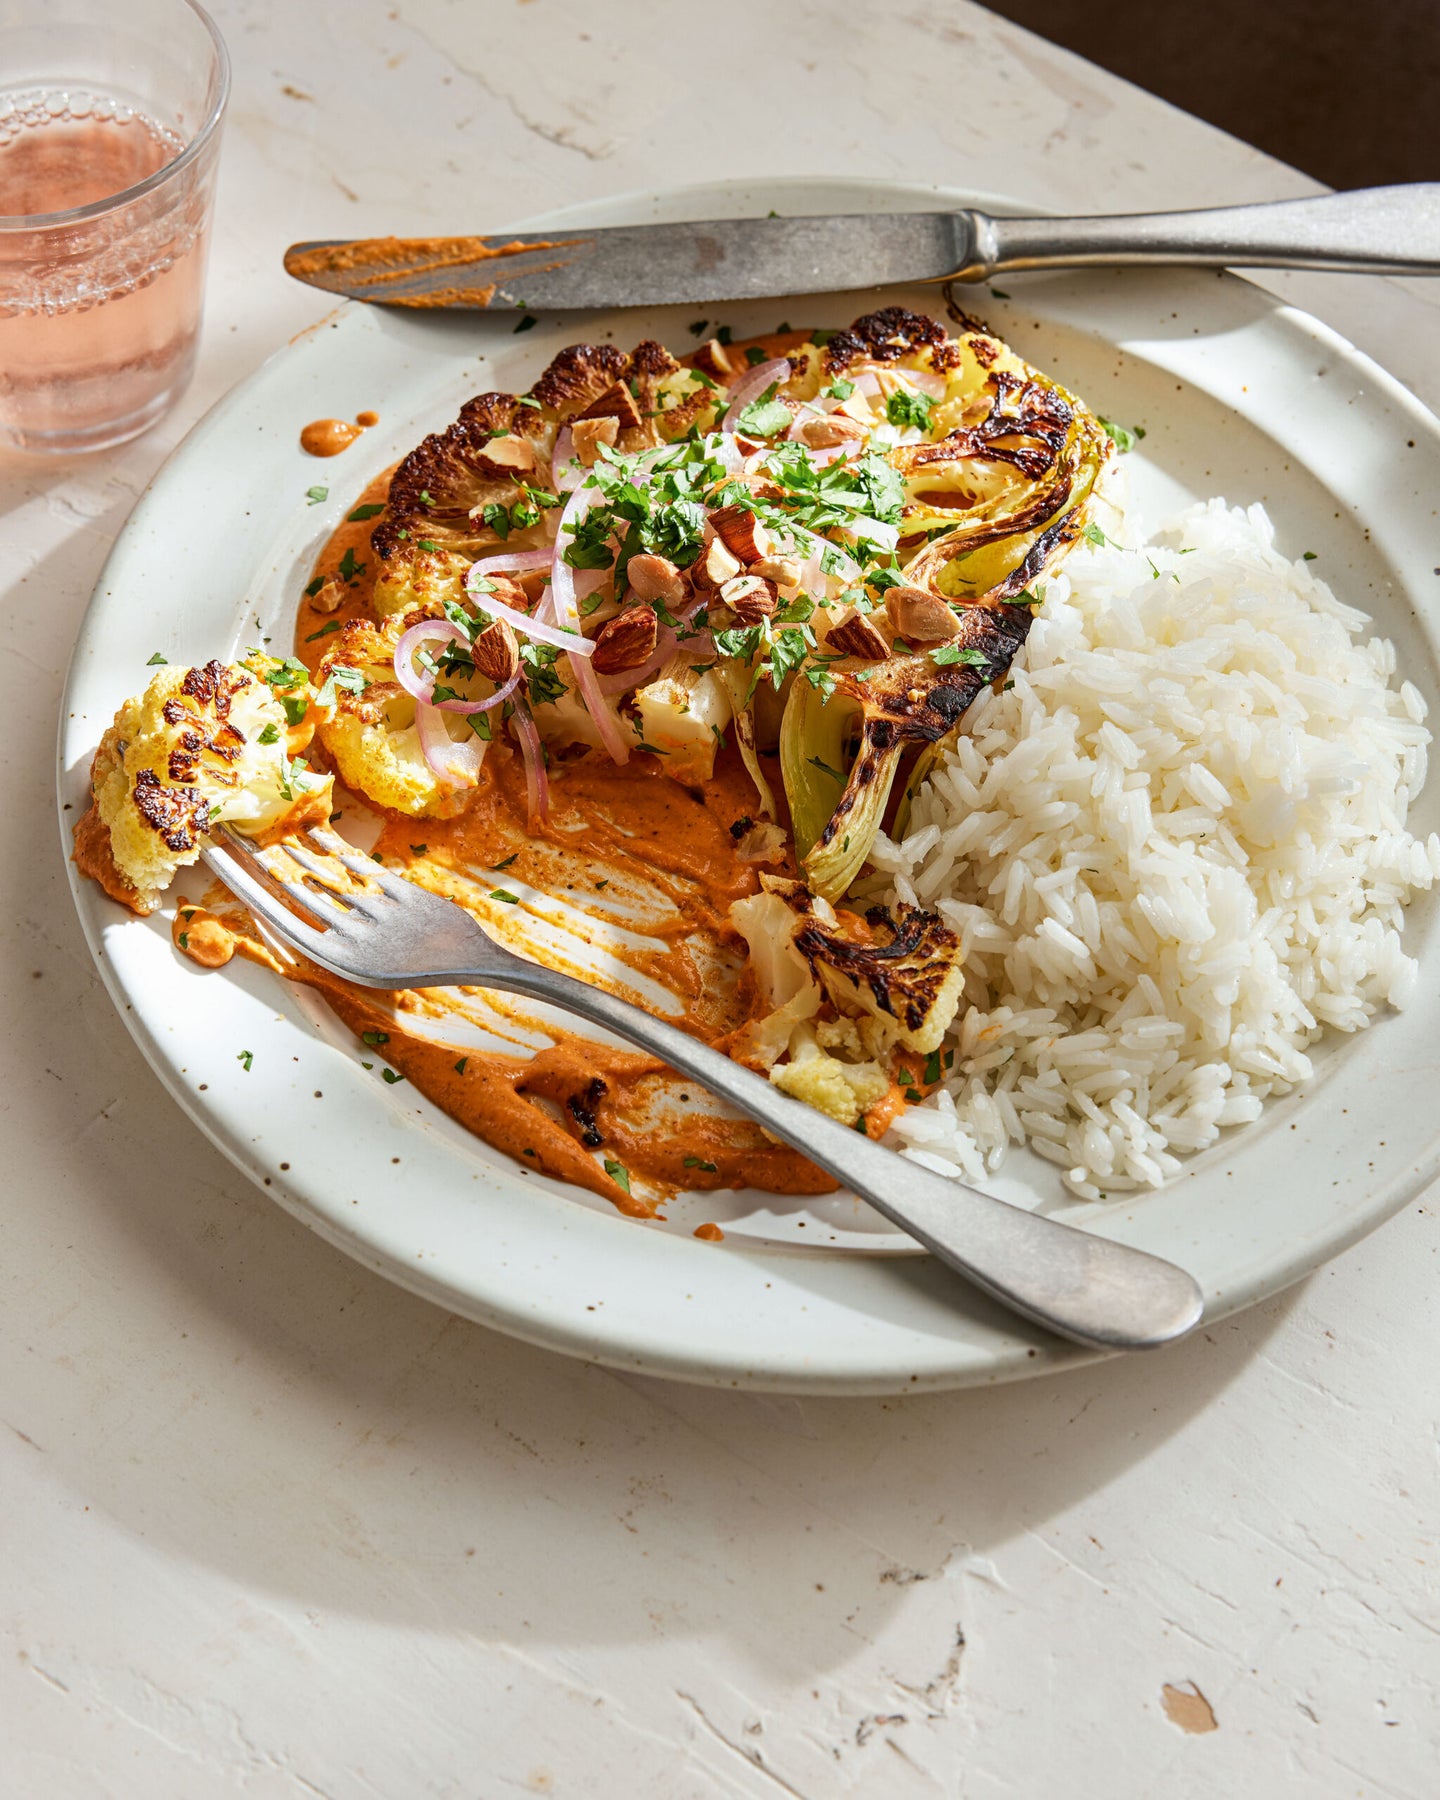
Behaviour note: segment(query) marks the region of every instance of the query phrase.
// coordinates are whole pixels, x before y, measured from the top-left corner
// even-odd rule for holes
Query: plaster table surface
[[[0,462],[5,896],[0,1491],[0,1787],[6,1795],[361,1800],[520,1795],[693,1797],[1255,1795],[1431,1797],[1440,1791],[1436,1207],[1430,1196],[1298,1288],[1167,1353],[1002,1389],[885,1401],[770,1399],[666,1385],[564,1360],[464,1323],[366,1273],[262,1198],[197,1134],[146,1069],[100,987],[67,898],[53,815],[51,749],[64,662],[112,536],[153,471],[202,410],[327,305],[280,272],[290,239],[495,223],[581,198],[692,179],[779,173],[935,179],[1077,211],[1196,205],[1312,192],[1307,178],[969,5],[737,0],[727,9],[553,0],[216,0],[235,64],[200,374],[176,415],[129,449],[86,463]],[[1274,283],[1373,352],[1433,406],[1440,402],[1440,311],[1422,283],[1277,276]]]

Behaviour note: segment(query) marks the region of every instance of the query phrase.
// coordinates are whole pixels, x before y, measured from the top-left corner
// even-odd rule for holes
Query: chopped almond
[[[858,613],[854,607],[847,607],[829,627],[826,634],[827,648],[870,661],[881,660],[889,656],[891,647],[882,633],[868,616]]]
[[[837,414],[831,414],[824,416],[811,416],[804,420],[799,429],[799,435],[807,447],[817,449],[834,447],[843,443],[858,441],[865,436],[864,428],[854,421]]]
[[[475,639],[472,653],[477,672],[501,687],[512,678],[519,666],[518,646],[512,627],[504,620],[496,620]]]
[[[609,620],[597,635],[591,660],[593,669],[600,674],[614,674],[640,667],[653,656],[658,636],[657,618],[652,608],[642,605],[628,608]]]
[[[720,589],[720,599],[727,605],[742,624],[752,624],[773,615],[777,608],[778,596],[774,584],[757,574],[744,574],[727,581]]]
[[[685,583],[675,564],[665,557],[654,554],[641,554],[632,558],[626,567],[626,577],[631,588],[640,600],[648,602],[658,601],[671,608],[682,602],[685,594]]]
[[[890,589],[886,597],[886,608],[895,631],[911,643],[940,643],[954,637],[960,630],[960,622],[952,608],[940,597],[920,588],[902,585]]]
[[[623,381],[615,381],[576,417],[583,420],[613,417],[621,429],[637,427],[641,424],[641,416],[633,396]]]
[[[690,359],[693,364],[716,380],[728,385],[736,369],[728,350],[716,339],[712,338],[699,348]]]
[[[574,421],[571,427],[575,454],[584,467],[592,467],[599,459],[600,446],[614,448],[619,432],[619,420],[612,415],[601,418],[581,418]]]
[[[730,551],[720,537],[715,536],[690,571],[692,579],[697,587],[705,591],[715,591],[742,571],[742,564]]]
[[[738,504],[718,509],[711,514],[709,522],[729,550],[745,565],[769,558],[772,546],[769,533],[752,512]]]
[[[480,452],[478,460],[481,471],[498,479],[513,479],[534,473],[538,465],[537,453],[533,445],[524,437],[512,436],[491,439]]]
[[[803,565],[792,557],[765,558],[755,564],[751,572],[762,576],[782,588],[798,588],[803,572]]]

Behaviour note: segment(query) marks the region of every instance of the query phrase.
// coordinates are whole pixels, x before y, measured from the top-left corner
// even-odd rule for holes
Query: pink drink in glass
[[[221,51],[218,83],[212,78],[201,127],[185,132],[185,107],[171,104],[169,125],[120,93],[80,84],[0,90],[0,441],[32,452],[100,449],[132,438],[166,412],[191,378],[198,332],[224,73]],[[204,20],[190,5],[182,6],[188,20]],[[203,95],[191,100],[191,118],[202,108]]]

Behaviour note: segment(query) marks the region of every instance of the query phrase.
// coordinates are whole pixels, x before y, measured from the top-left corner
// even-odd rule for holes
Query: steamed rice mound
[[[885,897],[935,907],[964,939],[967,976],[944,1087],[898,1120],[889,1141],[929,1167],[978,1179],[1020,1141],[1062,1168],[1070,1190],[1084,1200],[1160,1183],[1181,1170],[1177,1156],[1203,1148],[1312,1076],[1309,1048],[1325,1029],[1356,1031],[1413,991],[1417,969],[1399,942],[1405,901],[1440,877],[1440,840],[1414,838],[1405,823],[1426,772],[1425,702],[1408,680],[1392,686],[1396,653],[1300,562],[1279,555],[1266,513],[1212,502],[1187,512],[1158,545],[1078,550],[1052,583],[1007,692],[982,695],[913,808],[903,844],[881,838],[873,858]]]

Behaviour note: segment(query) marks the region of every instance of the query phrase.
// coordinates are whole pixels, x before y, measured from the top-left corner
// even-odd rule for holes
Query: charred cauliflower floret
[[[413,816],[449,817],[462,808],[468,789],[449,786],[432,769],[424,754],[416,721],[416,702],[395,678],[394,651],[400,636],[417,615],[397,616],[380,629],[365,619],[345,623],[315,673],[319,696],[327,702],[316,731],[345,786],[378,805]],[[440,715],[457,739],[471,730],[460,716]]]
[[[964,981],[959,940],[937,915],[910,908],[894,918],[878,907],[864,920],[841,914],[798,882],[762,873],[762,893],[733,904],[729,918],[750,945],[751,965],[766,1012],[742,1033],[736,1049],[740,1059],[767,1067],[779,1085],[794,1078],[776,1073],[780,1057],[807,1061],[821,1048],[839,1061],[878,1063],[899,1048],[927,1055],[938,1048],[958,1009]],[[827,1001],[838,1017],[811,1025]]]
[[[107,832],[114,866],[135,891],[135,910],[153,912],[176,870],[198,860],[201,838],[219,822],[250,835],[270,834],[326,819],[330,809],[330,777],[313,773],[293,753],[287,712],[260,671],[213,661],[198,668],[166,667],[156,672],[144,694],[126,703],[103,738],[91,772],[95,807]]]

